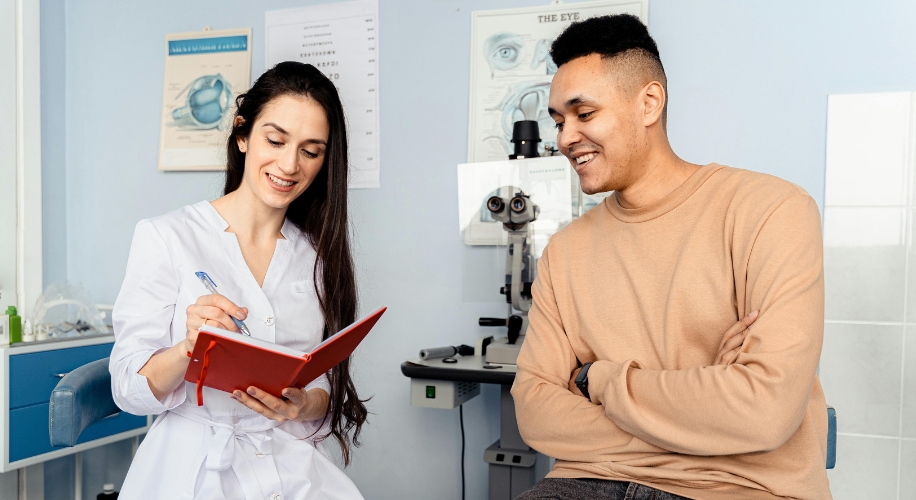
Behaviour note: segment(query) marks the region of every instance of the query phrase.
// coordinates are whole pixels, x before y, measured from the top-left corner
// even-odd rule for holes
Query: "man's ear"
[[[649,127],[660,121],[663,113],[667,97],[663,86],[657,81],[652,81],[643,88],[640,96],[644,126]]]

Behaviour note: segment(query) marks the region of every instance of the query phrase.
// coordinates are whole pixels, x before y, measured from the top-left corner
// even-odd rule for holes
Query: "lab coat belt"
[[[259,415],[242,420],[234,424],[213,421],[183,406],[179,406],[169,411],[182,417],[212,428],[214,432],[208,439],[196,463],[204,462],[207,471],[224,471],[232,467],[238,440],[246,441],[253,445],[260,456],[270,455],[273,450],[273,439],[277,434],[296,438],[281,430],[278,434],[274,428],[280,425],[278,421],[267,419]],[[232,468],[245,492],[246,500],[254,500],[263,498],[263,493],[258,485],[266,479],[268,483],[279,482],[279,476],[275,470],[270,474],[276,481],[258,477],[250,466],[238,464],[241,466]],[[192,483],[190,489],[193,495],[197,470],[192,472]],[[275,469],[272,458],[269,460]]]

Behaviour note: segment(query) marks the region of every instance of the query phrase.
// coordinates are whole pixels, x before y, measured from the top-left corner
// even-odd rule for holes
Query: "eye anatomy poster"
[[[266,64],[268,68],[282,61],[296,61],[311,64],[321,71],[336,85],[342,101],[348,128],[350,162],[351,163],[349,188],[378,188],[380,184],[379,159],[378,24],[378,0],[360,0],[266,12]]]
[[[160,136],[159,169],[185,171],[225,169],[225,143],[230,126],[236,97],[247,90],[250,84],[251,28],[172,34],[166,36],[166,60]]]
[[[549,56],[550,44],[571,23],[596,16],[626,13],[635,15],[648,25],[648,0],[604,0],[600,1],[560,3],[539,7],[472,12],[469,122],[469,139],[468,162],[476,162],[504,160],[514,150],[510,141],[514,122],[521,120],[536,120],[539,124],[541,148],[556,147],[556,132],[553,119],[547,113],[550,83],[557,68]]]

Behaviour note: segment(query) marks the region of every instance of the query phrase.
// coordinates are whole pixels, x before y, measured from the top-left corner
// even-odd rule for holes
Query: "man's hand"
[[[737,358],[750,327],[756,320],[760,311],[753,311],[730,327],[723,336],[714,365],[727,365],[733,363]],[[570,392],[579,396],[585,397],[574,383],[583,367],[578,367],[572,373],[568,385]]]
[[[722,340],[715,360],[714,365],[727,365],[733,363],[737,358],[744,341],[749,331],[749,327],[753,324],[759,315],[759,311],[753,311],[730,327],[725,333]]]
[[[575,381],[581,371],[582,367],[580,366],[573,372],[568,384],[569,389],[572,393],[581,397],[584,397],[584,395],[579,388],[575,385]]]
[[[329,402],[329,395],[322,389],[313,389],[307,392],[297,388],[287,388],[283,390],[283,399],[274,396],[255,387],[248,387],[247,393],[237,390],[230,396],[265,417],[282,422],[290,420],[298,422],[320,419],[326,414]]]

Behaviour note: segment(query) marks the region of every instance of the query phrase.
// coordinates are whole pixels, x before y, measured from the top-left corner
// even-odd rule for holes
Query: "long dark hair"
[[[234,191],[240,186],[244,174],[245,154],[239,150],[237,138],[248,138],[253,125],[267,103],[283,95],[306,96],[323,107],[329,126],[329,135],[323,166],[311,184],[287,209],[286,217],[304,233],[316,251],[317,258],[312,272],[316,291],[325,319],[323,339],[356,321],[357,298],[354,268],[350,247],[347,210],[348,204],[348,156],[346,126],[342,105],[335,86],[328,78],[312,65],[295,62],[281,62],[260,76],[248,92],[237,97],[236,117],[242,116],[243,122],[233,127],[227,142],[227,170],[224,195]],[[350,360],[346,359],[330,372],[330,407],[324,421],[330,421],[330,433],[340,445],[345,465],[351,462],[351,445],[360,446],[359,435],[368,413],[363,400],[359,399],[350,375]]]

